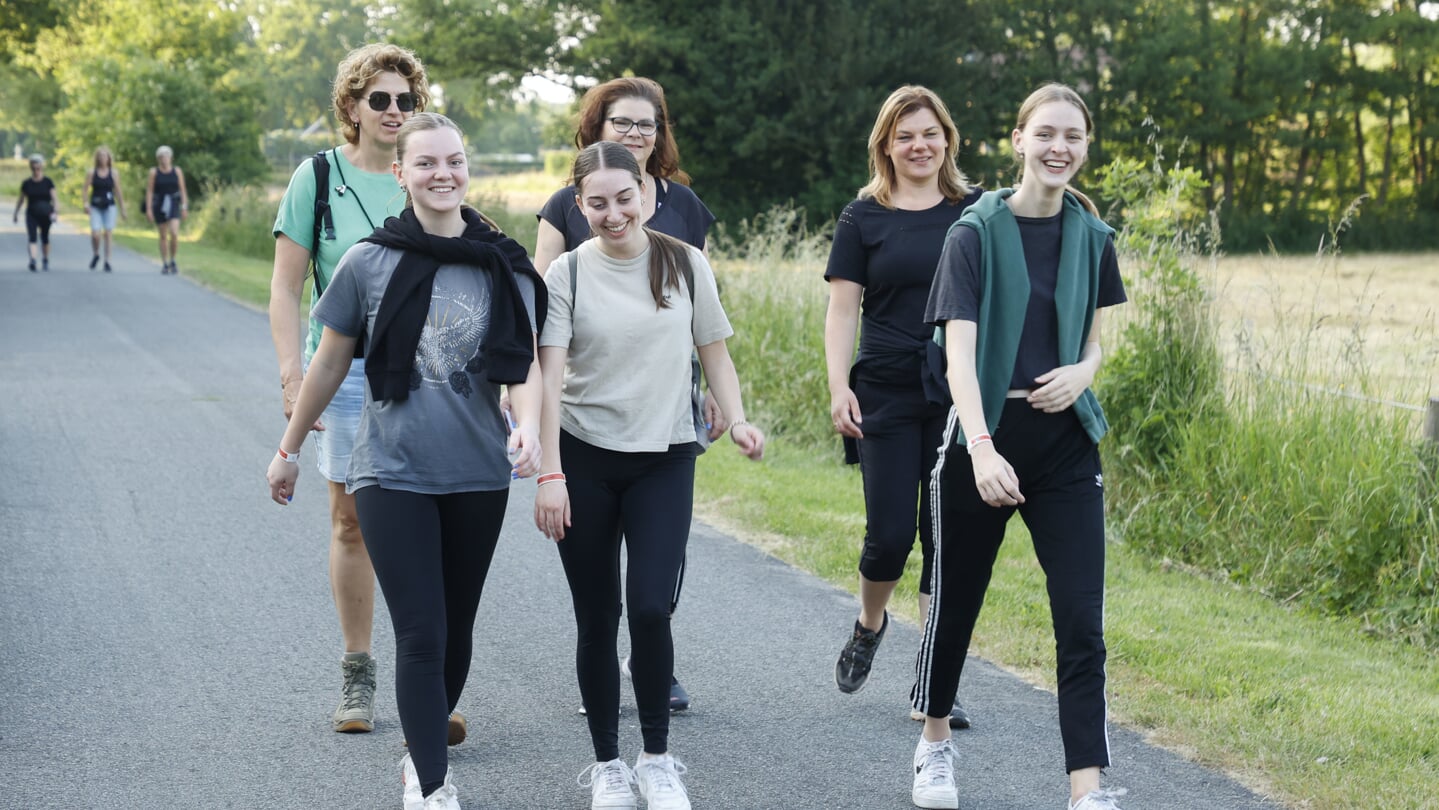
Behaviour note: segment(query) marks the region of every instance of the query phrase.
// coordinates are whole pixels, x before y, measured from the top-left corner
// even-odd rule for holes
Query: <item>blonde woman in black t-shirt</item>
[[[948,404],[938,386],[926,387],[927,353],[933,329],[923,322],[924,309],[947,230],[980,193],[956,166],[959,134],[941,98],[922,86],[906,86],[895,90],[883,104],[869,139],[871,180],[840,215],[825,276],[831,290],[825,325],[826,359],[834,429],[845,438],[847,461],[860,463],[866,506],[866,531],[859,563],[861,612],[835,666],[835,683],[843,693],[856,693],[865,685],[875,653],[889,624],[887,607],[913,546],[918,525],[923,557],[919,602],[920,612],[927,615],[934,553],[927,482],[941,441]],[[951,727],[967,728],[970,720],[957,701],[950,716]],[[857,359],[855,355],[856,330],[861,334]]]

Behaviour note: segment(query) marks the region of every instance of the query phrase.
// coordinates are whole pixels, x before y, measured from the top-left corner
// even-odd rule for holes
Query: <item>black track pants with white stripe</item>
[[[913,707],[933,717],[946,717],[954,702],[966,654],[1009,518],[1017,511],[1029,529],[1037,557],[1045,573],[1056,644],[1059,717],[1067,771],[1109,764],[1104,687],[1106,650],[1103,638],[1104,586],[1104,504],[1099,453],[1071,410],[1052,415],[1035,410],[1023,398],[1008,400],[994,440],[996,450],[1014,467],[1025,502],[1018,507],[989,507],[979,496],[956,417],[952,411],[943,449],[930,481],[937,545],[930,611],[916,665],[917,676],[912,695]]]

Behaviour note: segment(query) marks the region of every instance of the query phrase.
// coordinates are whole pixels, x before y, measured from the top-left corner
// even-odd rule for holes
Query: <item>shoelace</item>
[[[683,764],[672,758],[666,760],[646,760],[637,764],[636,773],[644,772],[651,785],[655,790],[667,792],[672,791],[684,793],[685,789],[677,778],[688,770]]]
[[[344,680],[342,688],[342,703],[344,709],[358,708],[369,702],[375,689],[375,682],[369,675],[366,667],[362,664],[353,664],[345,663],[344,668]]]
[[[941,784],[953,781],[953,759],[957,757],[957,752],[951,740],[947,740],[942,744],[931,747],[920,764],[921,770],[927,773],[930,784]]]
[[[577,777],[577,783],[582,787],[592,787],[597,779],[602,780],[602,786],[606,792],[617,792],[629,790],[634,778],[633,774],[627,765],[622,761],[596,762],[584,769]]]
[[[1123,788],[1117,789],[1104,789],[1092,791],[1085,796],[1080,802],[1089,801],[1083,810],[1121,810],[1115,801],[1127,793],[1127,789]]]

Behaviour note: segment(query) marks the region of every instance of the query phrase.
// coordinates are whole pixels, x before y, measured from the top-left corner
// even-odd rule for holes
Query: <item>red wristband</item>
[[[553,481],[566,481],[566,475],[562,472],[554,472],[552,473],[543,474],[537,477],[537,485],[547,483]]]
[[[299,452],[292,453],[288,453],[281,448],[280,447],[277,451],[280,458],[284,461],[290,463],[298,463],[299,459]]]

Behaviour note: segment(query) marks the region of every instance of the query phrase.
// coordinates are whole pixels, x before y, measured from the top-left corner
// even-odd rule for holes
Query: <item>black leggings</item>
[[[30,244],[34,244],[38,242],[43,245],[48,245],[50,241],[49,236],[52,222],[51,217],[51,211],[42,209],[38,211],[28,206],[25,219],[27,239]]]
[[[396,702],[406,740],[425,796],[442,786],[447,768],[447,717],[456,707],[470,668],[473,626],[484,583],[497,543],[509,493],[505,490],[432,495],[369,486],[356,490],[356,508],[363,537],[392,619],[396,644]]]
[[[928,479],[938,457],[948,408],[929,403],[918,383],[911,388],[873,382],[857,377],[853,388],[862,412],[864,437],[858,444],[866,509],[866,530],[859,565],[860,574],[872,582],[892,582],[900,579],[918,531],[923,559],[919,592],[929,594],[934,550]]]
[[[696,444],[673,445],[665,452],[620,452],[597,448],[562,431],[560,444],[570,502],[572,523],[557,546],[570,587],[578,631],[576,659],[577,674],[597,761],[618,759],[619,676],[616,657],[618,626],[622,610],[619,559],[622,539],[627,551],[626,592],[632,652],[630,667],[646,753],[666,753],[669,722],[669,694],[674,662],[670,614],[688,538],[692,512]]]
[[[917,659],[917,680],[911,696],[914,708],[934,718],[947,717],[954,701],[966,654],[1009,518],[1018,510],[1030,532],[1037,557],[1045,573],[1056,645],[1059,718],[1067,771],[1109,765],[1104,688],[1106,651],[1103,635],[1105,534],[1102,476],[1098,451],[1071,409],[1054,415],[1036,410],[1023,399],[1009,399],[994,438],[995,448],[1014,468],[1025,503],[1017,507],[990,507],[980,499],[957,419],[951,415],[944,449],[934,473],[937,548],[935,581],[925,635]]]

